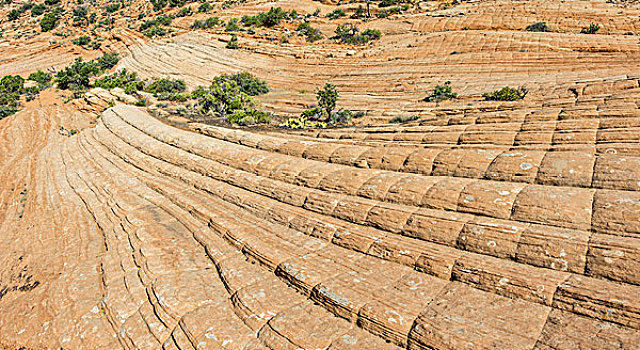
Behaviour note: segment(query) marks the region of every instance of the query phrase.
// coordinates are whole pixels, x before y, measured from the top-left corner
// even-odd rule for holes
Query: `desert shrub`
[[[31,15],[32,17],[36,17],[41,15],[45,12],[46,8],[46,6],[42,4],[36,4],[38,5],[34,5],[31,9]]]
[[[266,82],[257,78],[249,72],[238,72],[240,73],[222,75],[214,78],[213,83],[220,83],[224,81],[234,81],[242,92],[250,96],[255,96],[267,93],[269,92],[269,88]]]
[[[220,24],[220,21],[218,17],[210,17],[205,20],[197,20],[192,24],[191,28],[196,29],[209,29],[214,27],[219,24]]]
[[[192,14],[193,14],[192,8],[189,6],[181,8],[181,9],[176,15],[176,17],[184,17],[189,16]]]
[[[109,89],[117,88],[117,87],[125,89],[125,92],[129,94],[142,90],[144,87],[144,82],[140,80],[135,72],[129,72],[125,69],[123,69],[118,72],[102,77],[94,81],[93,86],[103,88],[108,90]]]
[[[322,122],[309,120],[306,116],[302,116],[297,118],[291,118],[287,119],[284,123],[279,124],[280,127],[284,127],[294,129],[318,128],[326,128],[328,123]]]
[[[393,118],[388,122],[392,123],[405,123],[419,119],[420,118],[416,115],[411,115],[409,116],[397,116]]]
[[[50,31],[56,27],[58,27],[57,26],[59,22],[59,16],[55,13],[51,12],[44,15],[39,24],[40,24],[41,30],[42,32],[46,32]]]
[[[111,4],[110,4],[105,7],[105,11],[109,13],[111,13],[115,12],[120,9],[120,3],[113,3]]]
[[[208,90],[200,100],[201,112],[206,113],[212,112],[224,117],[235,112],[235,111],[253,108],[256,103],[250,96],[243,92],[242,92],[235,80],[222,80],[212,82]]]
[[[381,11],[376,14],[376,17],[381,18],[385,18],[391,15],[400,14],[404,11],[408,10],[409,9],[409,5],[403,5],[402,7],[398,7],[398,6],[388,8]]]
[[[449,99],[453,99],[457,98],[458,94],[453,92],[451,86],[451,81],[447,81],[442,85],[436,85],[431,95],[427,96],[424,100],[428,102],[438,102]]]
[[[170,25],[174,17],[170,15],[162,15],[153,19],[147,20],[139,26],[138,30],[142,32],[145,36],[150,37],[163,36],[169,32],[161,26],[166,26]]]
[[[301,113],[301,117],[306,118],[312,120],[317,120],[323,117],[323,110],[320,108],[315,107],[310,109],[305,110]]]
[[[547,22],[537,22],[526,27],[526,31],[533,32],[550,32],[550,30],[546,23]]]
[[[96,62],[99,67],[103,70],[107,70],[113,68],[119,61],[119,54],[117,53],[106,53],[100,57],[96,59]]]
[[[146,106],[146,101],[144,99],[141,99],[137,100],[134,104],[135,106],[142,107]]]
[[[586,34],[597,34],[598,32],[601,28],[599,24],[594,23],[590,23],[589,27],[585,28],[582,29],[581,33]]]
[[[240,27],[238,24],[238,19],[236,18],[231,18],[227,23],[226,28],[225,26],[225,31],[230,32],[236,31],[240,31],[241,28]]]
[[[368,29],[360,33],[357,27],[350,23],[345,23],[347,24],[338,25],[335,31],[335,36],[331,38],[335,40],[339,43],[358,45],[362,45],[367,43],[373,40],[378,40],[381,36],[381,32],[376,29]]]
[[[34,100],[39,93],[40,91],[39,87],[35,86],[31,86],[29,87],[25,87],[23,91],[24,96],[25,94],[26,101],[30,101]]]
[[[227,116],[227,121],[233,124],[246,125],[251,125],[267,123],[271,122],[271,117],[265,112],[261,110],[252,108],[248,108],[243,110],[238,110]]]
[[[86,45],[90,42],[90,38],[87,36],[81,36],[77,38],[72,40],[72,42],[73,44],[81,46]]]
[[[213,8],[211,4],[208,2],[206,2],[199,5],[198,10],[199,13],[204,13],[208,12]]]
[[[255,16],[243,16],[241,20],[244,26],[267,27],[272,27],[280,23],[282,19],[292,17],[292,13],[285,11],[280,7],[274,8],[272,6],[268,12],[262,12]]]
[[[226,46],[227,49],[238,49],[239,47],[238,43],[238,39],[236,35],[233,35],[227,43]]]
[[[180,7],[186,4],[187,0],[168,0],[168,5],[171,7]]]
[[[101,69],[99,65],[94,61],[83,62],[82,58],[77,58],[74,63],[57,72],[55,80],[59,88],[64,90],[69,89],[75,92],[80,92],[85,90],[90,87],[89,78],[100,73]]]
[[[354,114],[351,110],[345,109],[340,109],[340,110],[332,114],[330,121],[331,124],[342,123],[346,123],[350,121],[354,116]]]
[[[12,108],[17,108],[17,103],[24,89],[24,80],[21,76],[17,75],[5,75],[0,81],[0,106],[4,106]]]
[[[335,85],[329,82],[325,84],[324,89],[318,89],[316,92],[316,97],[318,104],[319,108],[321,108],[326,116],[327,121],[331,119],[334,108],[335,109],[337,101],[339,97],[339,93]]]
[[[0,105],[0,120],[1,120],[7,117],[16,113],[17,112],[17,108],[15,107],[3,105]]]
[[[29,75],[28,80],[34,81],[37,82],[40,89],[43,89],[49,86],[50,86],[52,79],[53,78],[51,74],[39,70]]]
[[[346,16],[346,14],[342,9],[338,8],[328,14],[327,17],[330,19],[338,19],[338,18]]]
[[[158,11],[166,7],[167,5],[167,0],[151,0],[152,8],[153,6],[153,11]]]
[[[514,101],[522,99],[526,96],[527,90],[523,88],[518,89],[512,88],[507,86],[499,90],[494,91],[490,93],[486,93],[482,95],[486,100],[499,101]]]
[[[311,42],[313,42],[322,39],[323,36],[320,30],[316,28],[311,27],[309,23],[310,22],[303,22],[301,23],[300,23],[296,30],[297,33],[306,37],[306,41]]]
[[[364,6],[360,4],[356,9],[354,13],[352,14],[351,18],[356,19],[363,18],[367,16],[367,14]]]
[[[184,92],[186,89],[186,85],[183,80],[175,79],[162,78],[154,81],[149,84],[145,89],[145,91],[155,94],[174,94]]]
[[[48,6],[52,6],[60,3],[60,0],[45,0],[44,3],[44,4]]]
[[[18,10],[21,14],[33,8],[34,4],[31,2],[25,2],[27,3],[23,3]]]
[[[168,32],[165,28],[157,26],[155,26],[148,29],[143,32],[144,35],[151,38],[161,36],[166,36]]]
[[[21,14],[18,10],[14,9],[12,10],[11,10],[7,16],[8,20],[10,21],[14,21],[19,18]]]
[[[164,25],[166,26],[170,25],[173,19],[173,16],[169,15],[161,15],[149,20],[147,20],[140,25],[139,27],[139,31],[143,31],[151,27]]]
[[[397,0],[382,0],[378,5],[378,7],[387,7],[395,5],[400,1]]]

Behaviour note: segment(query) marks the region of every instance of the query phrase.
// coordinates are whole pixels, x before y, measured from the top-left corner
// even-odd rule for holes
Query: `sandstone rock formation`
[[[190,86],[206,83],[215,75],[240,70],[253,71],[275,88],[262,101],[268,110],[295,115],[314,98],[298,93],[332,79],[343,90],[342,105],[368,111],[366,122],[346,127],[295,131],[272,128],[239,129],[193,123],[179,129],[153,116],[144,108],[110,100],[131,98],[116,91],[94,90],[83,99],[64,104],[59,92],[48,90],[0,125],[0,347],[86,349],[524,349],[640,349],[640,53],[637,36],[624,33],[639,30],[638,7],[631,2],[579,1],[498,1],[468,2],[429,14],[408,14],[375,22],[388,31],[379,44],[347,54],[351,47],[306,47],[306,55],[295,58],[302,48],[243,39],[252,50],[224,51],[220,33],[180,33],[171,40],[144,41],[122,27],[112,33],[127,50],[119,64],[146,77],[162,75],[184,78]],[[20,61],[38,68],[72,59],[62,54],[48,64],[42,54],[16,50],[0,66],[0,72],[21,72]],[[516,102],[481,102],[478,94],[509,84],[526,84],[530,92],[525,100]],[[450,79],[464,97],[437,105],[420,101],[427,87]],[[577,35],[582,25],[608,15],[607,35]],[[534,20],[554,19],[555,33],[527,33],[519,30]],[[405,124],[386,123],[393,115],[415,113],[420,118]],[[266,4],[250,2],[226,13],[235,17]],[[315,7],[315,2],[283,1],[288,8]]]

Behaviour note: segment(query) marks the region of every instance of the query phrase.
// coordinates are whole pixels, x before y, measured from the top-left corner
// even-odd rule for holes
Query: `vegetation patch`
[[[586,34],[597,34],[601,28],[599,24],[593,23],[592,23],[588,26],[590,27],[583,28],[581,31],[581,33]]]
[[[517,88],[512,88],[507,86],[499,90],[494,91],[490,93],[485,93],[482,95],[485,100],[490,101],[514,101],[523,99],[527,95],[527,90],[523,88],[515,89]]]
[[[337,42],[342,44],[363,45],[368,43],[381,37],[381,32],[376,29],[367,29],[361,33],[356,26],[350,23],[346,23],[337,26],[335,30],[335,36],[331,37]]]
[[[452,91],[451,82],[447,81],[442,85],[437,85],[434,89],[431,95],[427,96],[424,100],[428,102],[438,102],[449,99],[453,99],[457,98],[458,94]]]
[[[526,27],[526,31],[533,32],[549,32],[551,31],[549,27],[547,26],[546,22],[537,22]]]
[[[318,40],[322,40],[323,36],[320,30],[316,28],[311,27],[311,25],[307,22],[302,22],[304,23],[300,23],[296,30],[297,31],[298,35],[305,36],[307,42],[313,42]]]
[[[279,24],[283,19],[290,18],[295,18],[298,14],[294,11],[288,12],[279,7],[275,8],[272,7],[268,12],[262,12],[255,16],[243,16],[241,21],[244,26],[267,27],[272,27]]]

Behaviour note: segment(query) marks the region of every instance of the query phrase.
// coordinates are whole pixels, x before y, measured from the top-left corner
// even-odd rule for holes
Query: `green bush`
[[[274,8],[272,6],[268,12],[262,12],[255,16],[243,16],[241,20],[244,26],[268,27],[272,27],[280,23],[281,20],[285,18],[292,17],[290,12],[284,11],[281,7]]]
[[[81,46],[86,45],[90,42],[90,38],[87,36],[81,36],[77,38],[72,40],[72,42],[73,44]]]
[[[222,75],[214,78],[213,83],[220,83],[226,81],[234,81],[242,92],[250,96],[255,96],[268,93],[269,92],[269,88],[266,82],[257,78],[249,72],[238,72],[240,73]]]
[[[153,26],[142,33],[146,36],[151,38],[160,36],[164,36],[168,34],[167,30],[165,28],[157,26]]]
[[[10,11],[7,17],[9,21],[14,21],[19,18],[21,14],[18,10],[14,9]]]
[[[378,7],[387,7],[395,5],[400,1],[397,0],[382,0],[378,5]]]
[[[7,117],[16,113],[17,112],[17,108],[15,107],[3,105],[0,105],[0,120],[1,120]]]
[[[334,108],[335,109],[337,101],[339,97],[339,93],[335,85],[327,81],[323,89],[316,90],[316,97],[318,104],[319,108],[321,108],[326,116],[327,121],[331,119]]]
[[[34,81],[38,83],[38,86],[42,89],[47,87],[51,85],[52,75],[48,73],[39,70],[29,75],[28,80]]]
[[[194,21],[194,22],[191,27],[191,28],[196,29],[209,29],[214,27],[221,23],[218,17],[210,17],[203,21],[199,20]]]
[[[243,125],[251,125],[267,123],[271,122],[271,117],[267,113],[263,111],[258,109],[248,108],[249,109],[239,110],[232,113],[227,116],[227,120],[229,123]]]
[[[507,86],[499,90],[494,91],[490,93],[486,93],[482,95],[486,100],[497,101],[514,101],[522,99],[526,96],[527,90],[523,88],[518,89],[512,88]]]
[[[213,7],[212,6],[209,2],[207,2],[200,4],[198,8],[198,12],[203,13],[209,12]]]
[[[402,7],[398,7],[398,6],[388,8],[381,11],[376,14],[376,17],[381,18],[385,18],[391,15],[400,14],[404,11],[408,11],[409,7],[408,5],[403,5]]]
[[[588,26],[590,27],[584,28],[582,29],[581,33],[586,34],[597,34],[600,29],[601,29],[600,25],[595,23],[592,23]]]
[[[337,19],[341,17],[344,17],[346,14],[342,9],[338,8],[328,14],[327,17],[330,19]]]
[[[437,85],[434,89],[431,95],[427,96],[424,100],[428,102],[438,102],[449,99],[453,99],[457,98],[458,94],[453,92],[451,86],[450,87],[451,81],[447,81],[442,85]]]
[[[57,26],[59,22],[59,16],[56,14],[52,12],[48,13],[46,13],[41,20],[39,24],[40,24],[41,30],[42,32],[46,32],[50,31],[56,27],[58,27]]]
[[[184,17],[189,16],[193,14],[192,8],[189,6],[185,7],[183,7],[176,15],[176,17]]]
[[[144,87],[144,82],[140,80],[135,72],[129,72],[125,69],[123,69],[118,72],[102,77],[94,81],[93,86],[103,88],[108,90],[119,87],[125,89],[125,92],[129,94],[142,90]]]
[[[328,124],[324,122],[312,121],[307,118],[308,117],[302,116],[297,118],[290,118],[283,123],[279,124],[280,127],[284,127],[294,129],[318,128],[326,128]]]
[[[231,18],[227,23],[226,28],[225,26],[225,31],[229,32],[240,31],[241,28],[240,27],[238,24],[238,19],[236,18]]]
[[[533,32],[550,32],[550,30],[546,23],[547,22],[537,22],[526,27],[526,31]]]
[[[296,30],[297,33],[306,37],[306,41],[311,42],[313,42],[322,39],[323,36],[320,30],[312,27],[310,26],[309,22],[302,22],[304,23],[300,23]]]
[[[146,87],[145,91],[156,94],[172,94],[184,92],[186,89],[186,85],[184,81],[179,79],[172,79],[162,78],[154,81]]]
[[[174,17],[170,15],[162,15],[153,19],[147,20],[140,25],[138,29],[139,31],[143,32],[144,35],[148,37],[163,36],[169,32],[161,26],[169,26],[171,23]]]
[[[20,97],[24,90],[24,80],[21,76],[17,75],[5,75],[0,81],[0,106],[6,106],[12,108],[16,108]]]
[[[397,116],[391,119],[390,122],[391,123],[405,123],[417,120],[420,118],[416,115],[412,115],[410,116]]]
[[[170,7],[180,7],[186,4],[187,2],[187,0],[169,0],[168,3]]]
[[[115,12],[120,9],[120,4],[118,3],[114,3],[110,4],[105,7],[105,11],[109,13],[111,13]]]
[[[119,54],[117,53],[106,53],[104,54],[95,61],[102,70],[107,70],[113,68],[119,61]]]
[[[167,4],[167,0],[151,0],[151,3],[153,7],[153,11],[158,11],[164,8]]]
[[[238,43],[238,39],[236,35],[233,35],[227,43],[226,46],[227,49],[238,49],[239,47]]]
[[[209,88],[209,89],[200,102],[202,113],[214,112],[223,117],[236,111],[255,107],[256,102],[249,97],[246,93],[242,92],[235,80],[224,80],[214,81]]]
[[[344,123],[346,123],[350,121],[354,116],[353,112],[351,110],[345,109],[340,109],[340,110],[332,114],[330,121],[331,124]]]
[[[331,38],[335,40],[339,43],[358,45],[362,45],[367,43],[373,40],[378,40],[381,36],[381,32],[376,29],[368,29],[360,33],[357,27],[350,23],[345,23],[347,24],[338,25],[335,31],[335,36]]]
[[[100,66],[93,61],[83,62],[82,58],[77,58],[74,63],[60,71],[56,75],[55,81],[58,85],[59,88],[64,90],[69,89],[76,92],[80,92],[89,88],[90,86],[89,78],[100,73]]]
[[[46,6],[42,4],[37,4],[31,8],[31,15],[32,17],[36,17],[41,15],[45,12],[46,8]]]

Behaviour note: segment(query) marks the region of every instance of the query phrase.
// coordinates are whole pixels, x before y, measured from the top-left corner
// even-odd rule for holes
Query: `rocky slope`
[[[274,349],[640,349],[640,69],[637,30],[638,7],[633,2],[577,1],[476,1],[424,14],[407,14],[366,24],[385,30],[380,43],[356,49],[332,44],[280,44],[241,35],[242,50],[224,50],[227,32],[179,32],[170,39],[144,39],[124,27],[113,31],[113,40],[123,47],[121,64],[145,77],[164,76],[183,78],[191,87],[209,82],[214,75],[242,70],[253,72],[274,88],[260,100],[265,108],[283,115],[297,114],[314,100],[312,95],[299,93],[331,80],[342,90],[341,106],[368,111],[366,119],[348,127],[294,131],[271,128],[240,129],[190,123],[179,129],[152,116],[146,109],[122,103],[106,108],[112,97],[106,92],[68,103],[51,88],[0,123],[0,344],[4,348]],[[68,59],[63,54],[48,62],[42,54],[12,49],[10,59],[0,62],[1,72],[22,72],[20,61],[45,68]],[[480,101],[479,94],[508,84],[528,87],[526,99],[515,102]],[[420,101],[428,88],[449,79],[462,97],[436,105]],[[582,25],[608,16],[605,35],[578,34]],[[274,4],[249,2],[223,12],[229,18]],[[537,20],[548,20],[555,33],[528,33],[519,29]],[[394,115],[418,114],[418,119],[404,124],[386,123]],[[283,1],[281,7],[314,9],[315,3]]]

